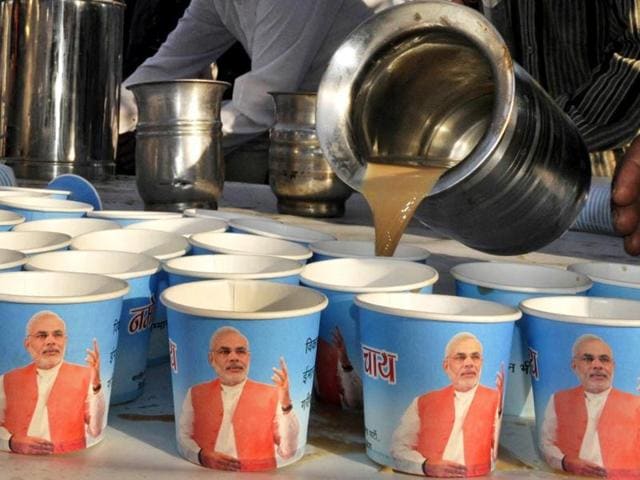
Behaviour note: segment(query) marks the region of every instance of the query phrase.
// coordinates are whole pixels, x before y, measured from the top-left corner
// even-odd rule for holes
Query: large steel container
[[[111,176],[115,169],[115,151],[117,142],[118,98],[121,79],[123,29],[125,3],[119,0],[0,0],[0,154],[7,164],[13,167],[18,177],[47,180],[62,173],[75,173],[91,179],[101,179]]]
[[[418,208],[417,214],[432,227],[476,249],[497,254],[516,254],[537,249],[557,238],[573,223],[586,198],[590,182],[590,166],[586,148],[575,126],[535,81],[513,61],[504,41],[486,18],[471,9],[443,1],[413,1],[381,12],[358,27],[335,52],[318,89],[317,133],[325,155],[338,175],[349,185],[359,191],[370,158],[414,165],[438,164],[450,167],[435,186],[431,194]]]
[[[207,80],[176,80],[141,83],[128,86],[136,98],[139,117],[136,134],[136,147],[135,151],[137,187],[146,209],[155,210],[181,211],[187,208],[217,208],[217,201],[222,191],[224,179],[224,167],[221,141],[222,136],[220,115],[222,96],[229,83]]]
[[[311,92],[272,92],[276,109],[276,122],[270,130],[269,166],[269,179],[271,188],[278,200],[277,206],[280,213],[314,217],[331,217],[342,216],[345,211],[345,202],[352,192],[351,188],[341,181],[333,171],[324,156],[317,138],[315,124],[316,94]]]

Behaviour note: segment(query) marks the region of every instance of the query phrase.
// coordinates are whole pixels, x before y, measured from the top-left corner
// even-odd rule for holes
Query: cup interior
[[[64,200],[47,197],[21,196],[0,197],[0,204],[10,207],[36,211],[87,212],[93,210],[93,206],[82,202],[68,200]]]
[[[552,297],[541,297],[527,299],[521,302],[520,307],[526,314],[542,318],[571,323],[585,323],[593,325],[624,326],[640,326],[640,301],[614,298],[571,296],[554,296]]]
[[[188,237],[193,234],[212,231],[217,232],[223,232],[227,230],[228,224],[222,220],[211,218],[182,217],[184,218],[176,218],[153,220],[144,221],[128,225],[126,228],[131,229],[139,229],[154,230],[174,233]]]
[[[64,233],[72,237],[95,231],[115,229],[121,229],[120,225],[112,221],[103,219],[80,217],[82,218],[71,218],[49,219],[39,220],[23,223],[13,228],[13,231],[40,231]]]
[[[296,261],[278,257],[250,255],[220,254],[218,255],[207,255],[187,256],[169,260],[165,263],[164,268],[168,272],[182,275],[215,276],[224,276],[228,278],[254,278],[269,277],[276,274],[287,275],[299,274],[303,266]]]
[[[190,250],[190,245],[184,237],[171,233],[158,231],[126,229],[106,230],[88,233],[74,238],[71,242],[71,248],[75,250],[108,250],[147,254],[161,260],[172,258],[186,254]]]
[[[326,241],[315,242],[309,246],[314,253],[339,258],[370,257],[375,257],[375,245],[373,241],[355,240],[330,240]],[[404,260],[418,261],[425,260],[430,254],[426,249],[416,245],[400,244],[395,251],[393,257]]]
[[[302,245],[280,239],[263,237],[249,234],[224,232],[222,233],[207,233],[194,234],[190,238],[190,242],[194,245],[207,249],[223,253],[235,253],[280,256],[287,258],[297,259],[305,259],[310,257],[312,253],[308,248]]]
[[[237,218],[229,220],[229,223],[232,228],[256,234],[274,238],[279,238],[292,241],[304,243],[311,243],[319,241],[336,240],[333,235],[308,228],[286,224],[269,219],[257,218]]]
[[[10,231],[8,232],[0,232],[0,248],[12,249],[27,254],[39,253],[45,251],[65,248],[70,244],[71,236],[62,233],[33,231],[28,232],[16,231]]]
[[[591,262],[569,265],[568,270],[585,275],[595,281],[608,284],[634,288],[640,288],[640,266],[636,265],[622,264],[606,262]]]

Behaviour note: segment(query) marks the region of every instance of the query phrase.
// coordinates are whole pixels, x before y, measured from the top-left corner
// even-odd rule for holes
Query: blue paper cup
[[[14,186],[0,186],[0,196],[22,196],[45,197],[62,200],[66,200],[71,192],[67,190],[63,190],[43,188],[20,187]]]
[[[295,285],[299,284],[299,276],[304,266],[297,261],[282,258],[253,255],[232,255],[220,254],[218,255],[199,255],[182,257],[166,261],[163,266],[164,271],[168,274],[169,285],[172,286],[192,281],[219,279],[240,280],[265,280]]]
[[[107,421],[108,408],[117,343],[119,317],[123,300],[129,289],[125,281],[100,275],[75,273],[35,272],[9,272],[0,274],[0,314],[3,319],[3,334],[0,338],[0,369],[3,394],[0,398],[4,433],[0,439],[0,449],[37,454],[62,453],[83,449],[102,440]],[[46,386],[50,386],[46,404],[38,401]]]
[[[25,222],[25,217],[17,213],[7,210],[0,210],[0,231],[7,231]]]
[[[532,368],[532,380],[535,404],[538,445],[543,456],[550,467],[570,473],[623,479],[640,478],[640,437],[638,433],[640,425],[640,397],[638,393],[638,365],[640,361],[640,301],[598,297],[574,297],[564,296],[527,299],[521,303]]]
[[[193,248],[191,252],[195,255],[209,254],[213,253],[272,256],[294,260],[304,264],[312,255],[311,250],[307,247],[297,243],[274,238],[269,238],[250,234],[226,232],[220,233],[208,233],[193,234],[189,239]]]
[[[354,303],[355,295],[362,293],[387,292],[406,292],[410,291],[430,293],[438,277],[437,271],[426,265],[413,262],[377,258],[373,259],[338,259],[316,262],[306,265],[301,275],[300,283],[320,291],[328,297],[329,304],[322,314],[321,319],[316,368],[316,393],[322,401],[348,408],[362,408],[362,394],[361,379],[363,374],[357,313]]]
[[[168,309],[173,395],[179,453],[192,462],[215,468],[215,451],[233,457],[229,467],[243,471],[268,470],[295,462],[303,455],[306,442],[320,313],[327,303],[325,295],[303,287],[271,282],[244,280],[213,280],[181,284],[168,288],[160,298]],[[233,417],[223,416],[223,410],[234,410]]]
[[[115,222],[107,220],[82,217],[83,218],[75,218],[53,219],[32,221],[19,224],[12,228],[13,231],[39,231],[63,233],[73,238],[77,236],[96,231],[119,229],[122,227]]]
[[[569,270],[589,277],[593,283],[592,288],[588,291],[588,296],[623,298],[640,300],[640,265],[623,264],[607,262],[589,262],[587,263],[579,263],[568,266]]]
[[[309,246],[313,253],[312,261],[320,261],[338,258],[375,258],[375,245],[373,241],[359,240],[330,240],[312,243]],[[424,262],[431,253],[427,250],[417,245],[403,244],[399,244],[394,253],[392,259],[420,262]]]
[[[14,250],[4,249],[0,249],[0,271],[20,271],[22,267],[26,262],[28,257],[24,253]]]
[[[26,255],[30,255],[52,251],[67,249],[72,241],[70,236],[60,233],[34,231],[26,232],[5,231],[0,233],[0,248],[19,251]]]
[[[43,197],[23,196],[10,196],[8,197],[0,197],[0,209],[12,211],[24,217],[27,222],[39,220],[59,218],[76,218],[84,216],[94,208],[87,203]]]
[[[228,221],[233,232],[248,233],[256,235],[290,241],[302,244],[306,246],[315,242],[321,241],[336,240],[335,236],[310,228],[285,224],[281,222],[265,218],[235,218]]]
[[[355,301],[360,310],[361,344],[364,367],[364,408],[367,455],[376,462],[405,472],[433,476],[479,476],[488,474],[493,468],[497,454],[504,384],[505,366],[508,362],[514,321],[522,314],[516,309],[493,302],[451,296],[408,293],[376,293],[358,295]]]
[[[176,218],[181,218],[182,214],[175,212],[149,211],[121,210],[93,210],[86,215],[89,217],[106,219],[119,223],[123,228],[131,224],[149,220],[154,220]]]
[[[451,270],[451,274],[455,278],[456,294],[460,296],[493,301],[517,308],[520,302],[528,298],[553,295],[585,295],[591,286],[591,282],[586,276],[550,266],[503,262],[473,262],[455,266]],[[504,408],[507,415],[521,416],[530,418],[534,416],[533,396],[531,391],[530,366],[525,343],[521,330],[521,322],[516,322],[512,344],[511,358],[508,367],[508,381]]]
[[[73,239],[71,243],[71,249],[82,250],[98,250],[121,251],[136,253],[141,253],[152,256],[158,260],[164,261],[186,255],[190,249],[189,242],[182,236],[172,233],[148,230],[119,229],[94,232],[79,236]],[[167,323],[166,308],[158,301],[151,329],[151,336],[148,354],[148,365],[156,365],[168,361]],[[156,299],[168,286],[168,277],[162,269],[157,275],[157,288]]]
[[[32,270],[102,274],[127,281],[131,287],[124,299],[120,315],[118,349],[111,395],[111,403],[116,404],[131,401],[139,397],[143,392],[151,328],[156,302],[157,274],[160,269],[160,262],[154,258],[143,254],[136,253],[101,251],[83,251],[77,250],[45,253],[31,257],[25,266],[25,270]]]
[[[228,226],[227,222],[211,218],[190,218],[185,217],[181,218],[175,218],[143,221],[130,224],[125,228],[132,229],[137,229],[154,230],[174,233],[188,237],[196,233],[211,232],[223,232],[227,230]]]

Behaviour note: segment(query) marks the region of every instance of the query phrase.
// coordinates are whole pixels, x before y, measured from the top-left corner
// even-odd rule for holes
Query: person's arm
[[[285,459],[291,458],[296,453],[298,446],[298,439],[300,427],[299,421],[293,408],[293,404],[286,406],[282,406],[279,402],[277,406],[275,431],[277,436],[274,440],[277,446],[277,453],[280,458]]]
[[[193,438],[193,426],[194,412],[191,397],[191,389],[189,389],[184,399],[178,425],[178,443],[182,454],[190,461],[197,464],[201,463],[199,458],[200,448]]]
[[[540,449],[547,463],[553,468],[559,470],[563,470],[562,461],[565,455],[557,446],[557,418],[554,403],[554,394],[550,398],[546,407],[540,434]]]
[[[338,378],[339,378],[342,390],[340,394],[341,403],[344,408],[362,408],[363,402],[362,393],[363,391],[362,382],[360,377],[352,365],[345,366],[340,362],[338,362]]]
[[[106,423],[105,421],[106,403],[103,389],[101,384],[96,386],[90,383],[87,395],[87,410],[88,414],[85,420],[88,435],[94,438],[98,437],[102,432]]]
[[[9,432],[5,426],[5,419],[6,397],[4,389],[4,375],[0,375],[0,450],[5,451],[10,451],[9,443],[11,436],[11,432]]]
[[[604,150],[622,145],[631,140],[640,127],[640,26],[638,20],[640,16],[640,2],[633,0],[609,0],[606,9],[609,20],[610,44],[611,48],[602,64],[593,69],[589,81],[560,96],[556,100],[575,123],[590,151]]]
[[[403,470],[420,475],[424,474],[422,466],[426,459],[415,449],[417,448],[420,423],[416,397],[406,410],[402,417],[398,426],[392,435],[391,452],[392,457],[399,463]]]

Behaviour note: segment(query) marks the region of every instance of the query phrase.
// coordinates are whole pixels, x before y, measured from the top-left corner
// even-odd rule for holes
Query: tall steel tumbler
[[[573,222],[584,204],[590,184],[590,166],[587,150],[575,126],[527,72],[513,62],[505,42],[487,19],[472,9],[444,1],[413,1],[383,11],[361,24],[344,42],[334,54],[319,86],[316,117],[317,135],[326,157],[340,178],[359,191],[369,158],[414,166],[433,163],[449,167],[417,212],[431,227],[473,248],[491,253],[509,255],[538,249],[560,236]]]
[[[114,174],[118,127],[118,95],[121,80],[124,13],[125,3],[119,0],[0,0],[0,157],[13,168],[19,178],[47,180],[62,173],[75,173],[90,179],[104,179]]]

